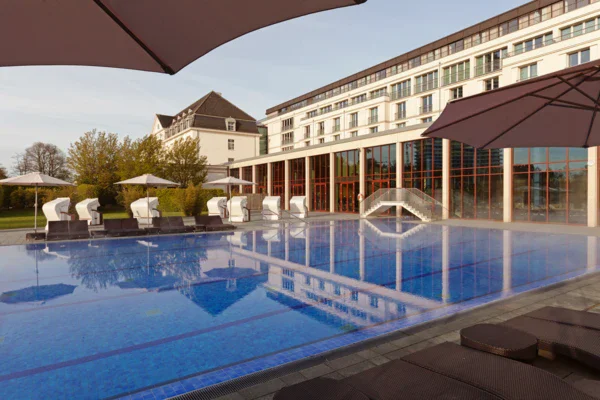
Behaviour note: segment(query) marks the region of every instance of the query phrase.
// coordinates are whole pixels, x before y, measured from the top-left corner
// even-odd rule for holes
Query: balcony
[[[378,116],[372,116],[368,118],[368,122],[369,126],[371,124],[378,123],[379,121]]]
[[[358,127],[358,125],[359,125],[357,120],[351,120],[349,123],[349,127],[350,129]]]
[[[332,132],[339,132],[341,129],[341,125],[339,124],[337,124],[333,126],[333,128]]]
[[[470,72],[467,68],[467,70],[461,71],[462,72],[453,73],[442,76],[442,86],[446,86],[449,85],[470,79]]]
[[[376,99],[377,98],[381,97],[388,96],[388,92],[385,90],[381,91],[380,91],[373,93],[372,93],[368,96],[368,100]]]
[[[310,132],[305,132],[304,135],[304,139],[310,139],[311,135]]]
[[[395,100],[403,98],[408,97],[411,95],[411,90],[410,86],[400,90],[393,90],[391,93],[391,100]]]
[[[408,118],[407,117],[406,114],[406,110],[402,110],[402,111],[396,113],[395,116],[395,120],[399,120]]]
[[[490,62],[488,62],[481,65],[476,66],[475,69],[475,76],[480,76],[498,71],[502,69],[502,61],[501,59],[497,59]]]
[[[423,106],[419,108],[419,115],[426,114],[433,112],[433,105],[431,104],[424,104]]]
[[[282,125],[281,130],[283,132],[291,130],[295,129],[294,128],[294,124],[290,124],[292,125]]]
[[[325,129],[317,129],[317,136],[320,136],[325,134]]]
[[[294,138],[292,137],[290,138],[284,138],[282,141],[282,145],[286,145],[293,144],[294,142]]]
[[[415,94],[416,94],[436,89],[438,88],[438,80],[436,79],[432,79],[424,81],[422,83],[415,85]]]

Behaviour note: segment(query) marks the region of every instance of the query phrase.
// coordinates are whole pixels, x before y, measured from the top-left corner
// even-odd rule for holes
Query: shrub
[[[122,205],[126,210],[130,217],[134,216],[130,207],[131,203],[142,197],[146,197],[146,192],[143,188],[136,186],[125,186],[121,191],[117,197],[118,203]]]

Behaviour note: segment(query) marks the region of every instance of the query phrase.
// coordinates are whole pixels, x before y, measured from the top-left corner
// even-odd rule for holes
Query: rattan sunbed
[[[236,227],[230,224],[224,224],[219,216],[195,216],[195,226],[204,226],[207,231],[221,231],[234,230]]]

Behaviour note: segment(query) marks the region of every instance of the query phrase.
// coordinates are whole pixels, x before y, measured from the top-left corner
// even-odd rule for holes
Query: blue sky
[[[94,128],[137,138],[149,133],[155,113],[174,114],[211,90],[215,90],[257,119],[263,118],[267,108],[411,50],[523,4],[525,0],[505,0],[489,1],[473,0],[451,1],[444,0],[414,1],[392,0],[368,0],[366,4],[313,15],[286,22],[254,32],[220,47],[173,76],[135,71],[85,67],[20,67],[0,68],[0,164],[11,169],[13,155],[36,141],[54,143],[65,150],[83,133]]]

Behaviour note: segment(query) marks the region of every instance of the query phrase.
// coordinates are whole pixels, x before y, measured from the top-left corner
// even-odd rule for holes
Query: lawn
[[[0,230],[6,229],[27,228],[34,228],[34,209],[26,209],[24,210],[4,210],[0,211]],[[122,208],[111,208],[103,211],[104,218],[107,219],[128,218],[127,212]],[[45,227],[46,223],[46,219],[43,214],[41,207],[39,210],[37,224],[38,222],[38,227]],[[179,212],[163,212],[163,216],[183,216],[183,213]]]

